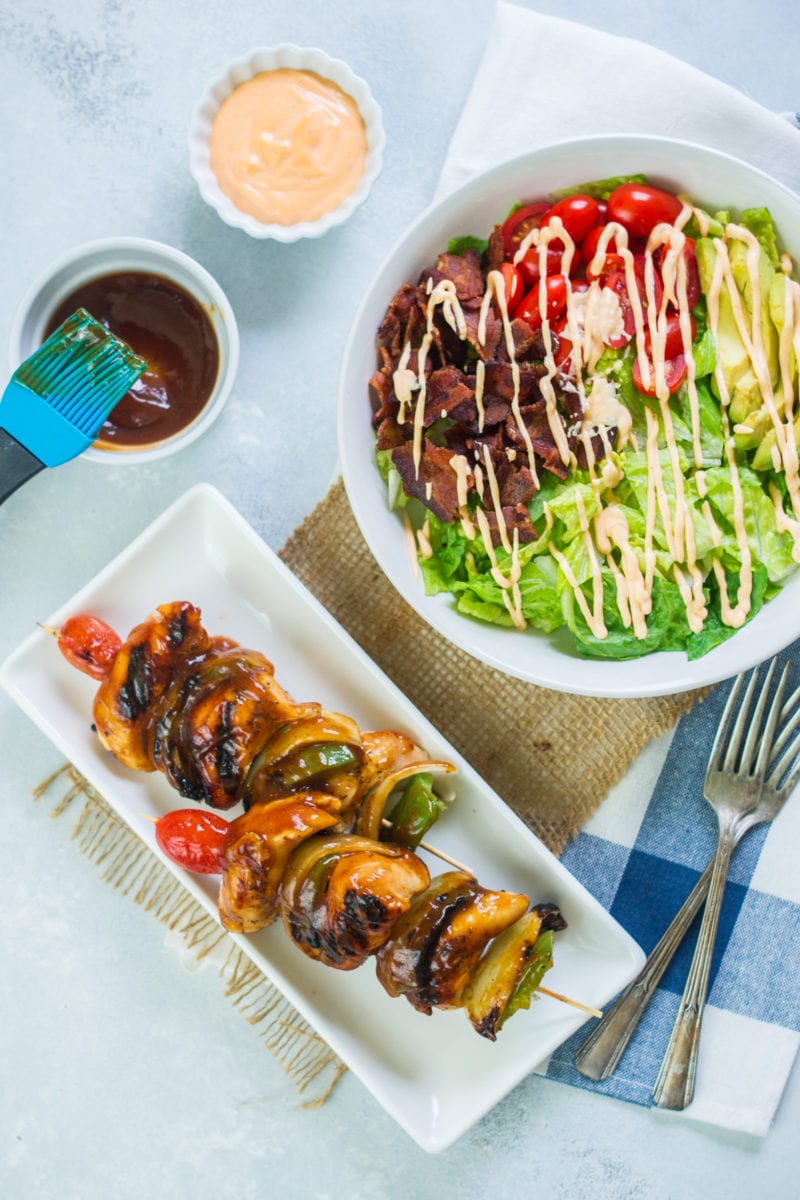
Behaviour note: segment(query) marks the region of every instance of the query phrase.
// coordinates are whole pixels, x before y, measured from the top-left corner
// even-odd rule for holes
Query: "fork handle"
[[[607,1079],[615,1070],[653,995],[658,984],[704,900],[709,889],[714,862],[713,857],[648,958],[641,972],[625,989],[599,1022],[576,1054],[576,1064],[581,1073],[596,1081]]]
[[[14,491],[36,473],[44,468],[44,464],[11,435],[7,430],[0,428],[0,505],[4,502]]]
[[[721,905],[732,853],[736,842],[736,818],[729,822],[721,823],[717,852],[714,860],[706,905],[691,966],[670,1040],[653,1092],[654,1103],[663,1108],[682,1110],[691,1102],[694,1091],[701,1024],[707,995],[711,961],[716,935]]]

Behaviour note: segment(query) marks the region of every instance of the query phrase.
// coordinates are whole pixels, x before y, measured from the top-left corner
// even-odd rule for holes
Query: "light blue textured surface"
[[[327,0],[241,0],[230,6],[206,0],[81,0],[77,3],[0,0],[0,127],[3,161],[0,351],[18,300],[32,278],[70,245],[110,234],[156,237],[190,252],[219,279],[233,303],[242,333],[242,364],[234,398],[213,433],[176,457],[133,470],[78,461],[38,477],[0,510],[0,657],[181,493],[201,478],[216,484],[276,549],[325,491],[335,464],[335,392],[343,343],[362,291],[395,238],[429,200],[490,27],[493,5],[483,0]],[[289,1082],[227,1002],[212,971],[192,976],[180,968],[158,925],[101,884],[58,827],[28,801],[30,787],[58,763],[58,754],[5,697],[0,697],[3,882],[0,929],[0,1195],[16,1200],[86,1200],[168,1196],[374,1200],[460,1196],[569,1198],[788,1197],[795,1194],[800,1086],[796,1069],[773,1128],[764,1141],[718,1132],[532,1076],[451,1151],[435,1159],[420,1152],[350,1076],[323,1109],[304,1113]],[[280,40],[320,46],[365,76],[383,109],[388,142],[384,170],[364,208],[321,241],[286,246],[257,242],[223,225],[198,197],[187,172],[186,129],[190,110],[205,81],[229,58]],[[650,41],[781,111],[797,108],[799,37],[795,0],[727,0],[715,5],[624,0],[607,7],[579,0],[568,6],[542,2],[530,6]]]

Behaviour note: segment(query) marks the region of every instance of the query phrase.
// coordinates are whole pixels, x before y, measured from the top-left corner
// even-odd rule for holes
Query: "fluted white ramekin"
[[[345,62],[332,58],[317,48],[303,48],[288,43],[273,47],[257,49],[229,64],[221,75],[210,82],[192,114],[189,137],[190,170],[204,200],[215,209],[222,220],[256,238],[270,238],[283,242],[293,242],[301,238],[318,237],[347,220],[367,196],[381,168],[385,136],[380,109],[365,81],[354,74]],[[209,142],[212,123],[220,107],[236,87],[259,73],[283,68],[310,71],[336,84],[353,99],[364,122],[367,142],[367,154],[363,173],[352,192],[334,209],[315,220],[286,225],[263,222],[238,208],[221,189],[211,168]]]

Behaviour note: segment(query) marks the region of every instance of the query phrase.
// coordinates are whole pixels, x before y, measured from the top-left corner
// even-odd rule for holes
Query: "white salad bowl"
[[[427,596],[413,571],[401,516],[387,507],[386,488],[376,466],[368,382],[377,365],[376,332],[394,292],[405,282],[415,283],[421,271],[433,264],[452,238],[464,235],[487,236],[515,202],[538,198],[586,181],[638,173],[674,192],[684,192],[708,211],[766,206],[774,217],[783,249],[800,262],[800,198],[755,167],[711,149],[682,141],[639,135],[604,135],[551,145],[499,166],[475,178],[421,215],[391,252],[364,297],[352,327],[341,374],[338,417],[340,458],[348,497],[363,536],[384,572],[408,603],[438,632],[477,658],[504,673],[560,691],[611,697],[640,697],[669,694],[708,685],[739,672],[776,653],[800,635],[800,571],[749,622],[724,643],[693,662],[682,652],[658,652],[628,661],[589,659],[576,652],[566,631],[550,636],[530,628],[522,632],[481,623],[458,612],[450,594]]]

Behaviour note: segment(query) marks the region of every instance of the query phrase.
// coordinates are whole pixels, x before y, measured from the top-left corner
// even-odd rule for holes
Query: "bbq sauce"
[[[44,337],[48,336],[73,312],[81,306],[147,361],[147,369],[111,413],[98,434],[97,445],[108,450],[138,449],[168,439],[190,425],[207,403],[216,382],[219,365],[219,346],[210,318],[199,302],[182,287],[163,277],[151,273],[132,270],[103,275],[83,283],[67,296],[50,318]]]

